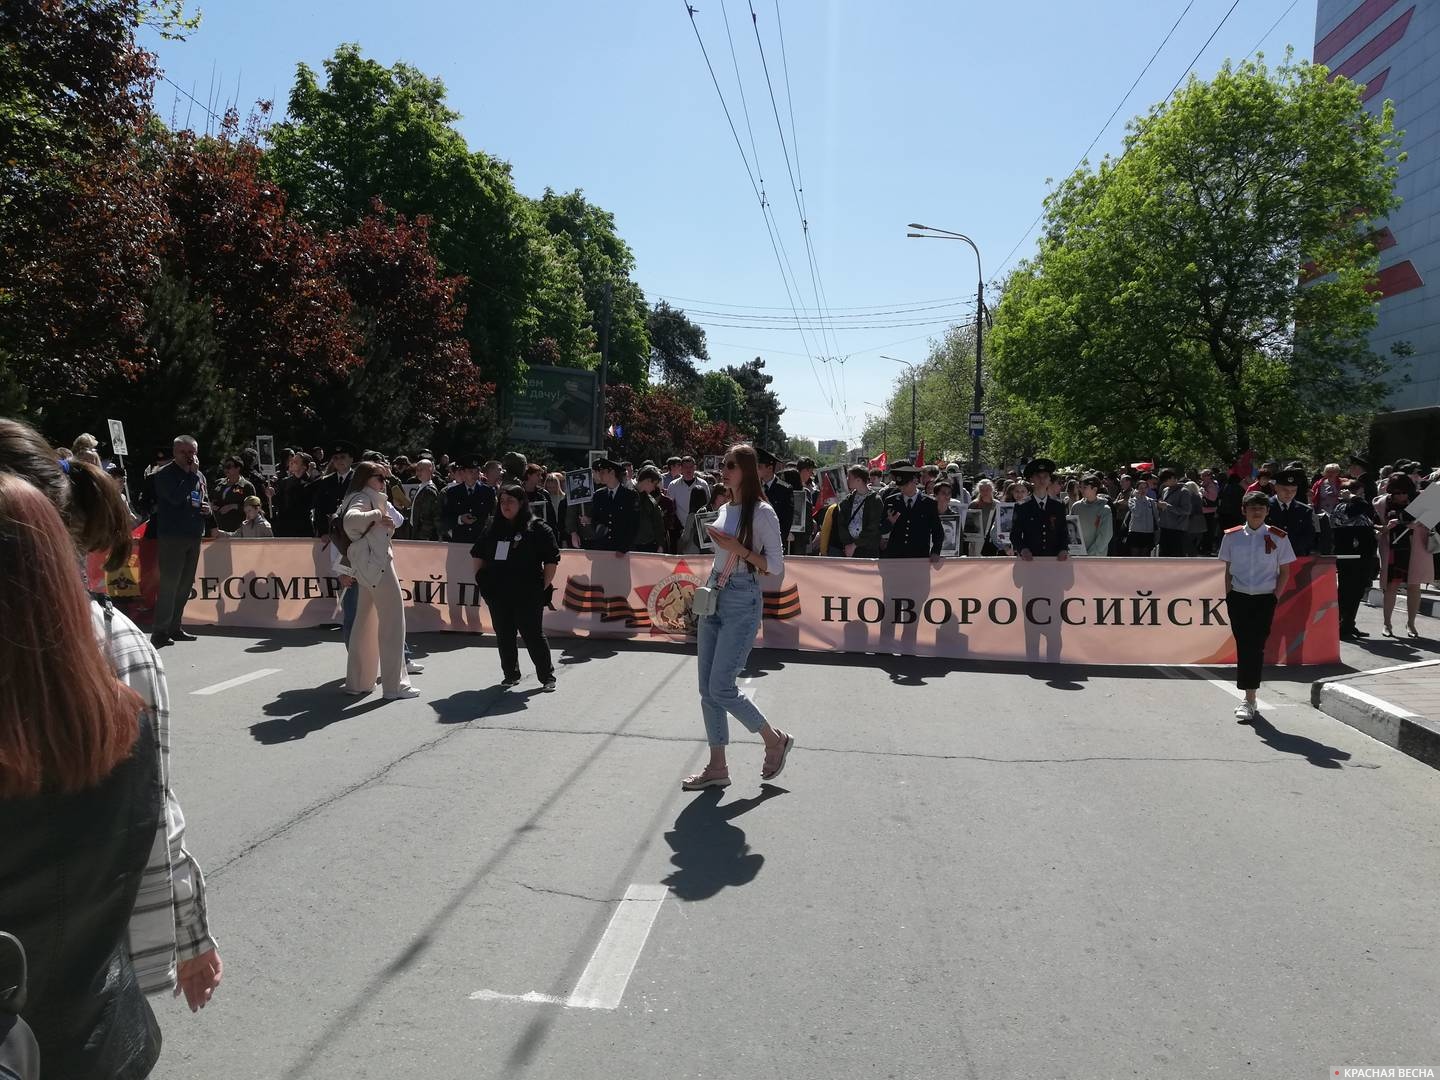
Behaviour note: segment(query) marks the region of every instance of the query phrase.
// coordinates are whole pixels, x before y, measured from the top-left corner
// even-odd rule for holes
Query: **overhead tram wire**
[[[830,309],[835,312],[856,311],[872,312],[880,308],[921,308],[957,306],[961,304],[973,304],[975,299],[972,295],[938,298],[905,302],[894,302],[869,306],[845,308],[837,307]],[[743,310],[772,311],[783,311],[788,309],[771,305],[754,305],[738,304],[721,301],[656,293],[657,297],[681,303],[694,303],[716,308],[734,308]]]
[[[1259,51],[1264,43],[1298,4],[1298,0],[1292,0],[1288,6],[1248,52],[1244,59],[1248,60]]]
[[[940,305],[936,307],[907,309],[892,309],[879,311],[864,315],[835,315],[823,321],[842,327],[854,326],[862,328],[868,320],[896,316],[918,316],[928,311],[936,311],[967,315],[975,309],[975,296],[953,305]],[[766,315],[745,311],[727,311],[709,308],[690,307],[685,309],[690,312],[763,321],[788,321],[791,317],[783,315]],[[934,317],[940,320],[945,315],[939,314]],[[818,317],[807,321],[818,322]]]
[[[789,281],[785,276],[785,268],[775,233],[766,210],[766,203],[744,150],[725,98],[695,19],[696,9],[686,0],[682,0],[723,110],[751,184],[766,223],[767,230],[795,320],[796,327],[808,352],[807,356],[818,388],[829,405],[829,399],[814,363],[814,352],[809,342],[795,302]]]
[[[1193,6],[1195,0],[1189,0],[1181,12],[1128,89],[1070,172],[1072,173],[1081,166],[1151,67],[1180,24]],[[1024,242],[1031,234],[1044,215],[1043,204],[1041,210],[999,265],[995,274],[996,280]]]
[[[761,36],[758,27],[758,17],[752,0],[747,0],[752,19],[752,25],[777,128],[804,240],[817,310],[825,314],[824,295],[800,185],[797,181],[779,112]],[[830,357],[826,361],[833,387],[835,383],[834,371],[829,366],[839,354],[839,347],[832,330],[829,343]],[[798,144],[796,150],[796,163],[798,166]],[[821,338],[824,345],[824,332],[822,328]],[[791,111],[793,122],[793,101]]]

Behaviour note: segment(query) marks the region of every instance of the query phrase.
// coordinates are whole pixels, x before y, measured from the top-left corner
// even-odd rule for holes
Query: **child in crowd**
[[[1297,560],[1284,530],[1265,524],[1270,509],[1268,497],[1259,490],[1247,493],[1241,502],[1246,524],[1227,530],[1222,539],[1218,557],[1226,563],[1226,592],[1228,616],[1237,651],[1237,685],[1245,694],[1245,700],[1234,710],[1238,723],[1252,723],[1258,715],[1256,697],[1261,680],[1264,654],[1278,600],[1288,584],[1291,563]]]

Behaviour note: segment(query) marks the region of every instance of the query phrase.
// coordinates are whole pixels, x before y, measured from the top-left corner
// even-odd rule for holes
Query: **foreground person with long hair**
[[[157,732],[140,696],[117,680],[94,640],[90,609],[63,521],[42,492],[13,474],[0,472],[0,711],[0,926],[19,939],[29,956],[29,997],[21,1015],[34,1031],[46,1077],[145,1077],[159,1056],[159,1030],[129,957],[127,934],[162,805]]]
[[[735,681],[746,663],[763,619],[762,574],[778,579],[784,572],[783,544],[779,517],[763,496],[755,448],[744,443],[731,448],[721,463],[725,484],[735,495],[709,530],[718,551],[706,587],[714,592],[714,612],[699,617],[697,658],[701,706],[710,751],[709,762],[701,772],[683,778],[682,790],[693,791],[730,785],[726,748],[729,741],[728,716],[733,715],[745,728],[761,736],[767,749],[760,777],[768,782],[781,774],[795,739],[771,726],[755,704],[740,692]]]

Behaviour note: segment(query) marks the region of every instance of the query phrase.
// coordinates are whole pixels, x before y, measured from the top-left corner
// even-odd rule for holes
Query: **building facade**
[[[1409,157],[1400,165],[1395,188],[1403,202],[1376,237],[1380,252],[1378,324],[1370,337],[1373,350],[1389,357],[1393,345],[1402,343],[1414,352],[1398,367],[1410,380],[1398,386],[1372,432],[1371,451],[1377,465],[1401,457],[1419,457],[1429,465],[1440,461],[1440,0],[1318,0],[1314,62],[1328,66],[1334,76],[1343,76],[1365,85],[1362,94],[1369,108],[1378,111],[1386,99],[1394,101],[1396,128],[1405,132],[1401,148]]]

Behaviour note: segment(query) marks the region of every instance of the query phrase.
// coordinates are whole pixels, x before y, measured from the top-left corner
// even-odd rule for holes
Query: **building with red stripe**
[[[1371,450],[1377,464],[1404,456],[1421,458],[1427,465],[1440,463],[1440,0],[1318,0],[1314,62],[1326,65],[1335,77],[1345,77],[1365,85],[1362,95],[1370,109],[1378,111],[1387,98],[1395,103],[1397,128],[1405,132],[1402,148],[1409,157],[1399,167],[1396,189],[1403,202],[1376,236],[1380,254],[1378,325],[1371,336],[1373,350],[1388,356],[1393,345],[1404,342],[1414,351],[1402,366],[1410,381],[1398,387],[1372,433]]]

